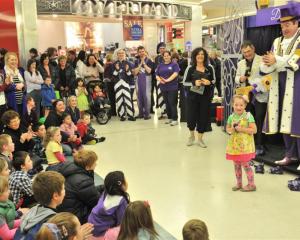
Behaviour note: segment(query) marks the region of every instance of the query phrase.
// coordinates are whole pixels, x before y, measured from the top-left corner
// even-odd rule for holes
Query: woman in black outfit
[[[191,85],[190,89],[188,90],[186,102],[187,102],[187,125],[190,131],[190,136],[187,143],[187,147],[193,145],[195,140],[195,129],[196,129],[198,137],[197,143],[200,147],[205,148],[207,147],[203,140],[203,135],[206,130],[207,126],[209,122],[210,114],[211,91],[211,87],[210,85],[214,83],[214,72],[213,68],[209,63],[207,51],[200,47],[193,50],[192,55],[192,60],[191,65],[188,71],[184,80],[184,86]]]

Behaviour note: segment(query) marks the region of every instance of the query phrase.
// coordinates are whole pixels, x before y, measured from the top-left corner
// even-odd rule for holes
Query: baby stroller
[[[96,104],[92,97],[93,93],[93,88],[94,90],[95,85],[99,85],[103,90],[103,91],[106,95],[107,100],[108,99],[107,95],[106,84],[101,80],[90,80],[86,85],[88,93],[88,98],[90,105],[90,114],[91,114],[96,117],[97,122],[102,125],[106,124],[110,119],[111,118],[110,109],[110,105],[107,105],[107,104],[103,106]]]

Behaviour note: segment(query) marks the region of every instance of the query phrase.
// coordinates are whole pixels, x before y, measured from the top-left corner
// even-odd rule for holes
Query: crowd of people
[[[74,239],[81,240],[85,239],[146,240],[159,239],[159,235],[154,226],[150,205],[147,201],[131,201],[128,191],[128,183],[123,171],[114,171],[107,174],[103,185],[95,186],[94,173],[98,160],[97,153],[84,148],[84,144],[95,144],[105,141],[105,137],[99,137],[92,126],[89,105],[91,99],[97,107],[109,107],[112,115],[117,115],[121,121],[134,121],[138,118],[149,120],[154,110],[154,106],[161,109],[159,119],[167,118],[166,124],[173,126],[178,125],[178,90],[183,91],[189,135],[187,146],[197,145],[203,148],[208,147],[203,139],[204,133],[210,130],[210,110],[215,87],[221,97],[220,77],[220,62],[213,52],[210,57],[205,49],[200,47],[193,50],[189,62],[186,53],[178,53],[175,49],[167,50],[165,43],[158,44],[158,55],[152,60],[143,46],[138,47],[136,56],[127,56],[125,49],[116,49],[114,54],[107,54],[104,60],[92,53],[69,51],[68,56],[58,55],[56,48],[50,48],[38,57],[37,49],[31,49],[26,69],[19,66],[17,53],[0,50],[0,112],[1,118],[0,133],[0,239],[6,240],[35,239]],[[296,16],[291,18],[282,18],[281,23],[283,38],[276,39],[275,43],[283,41],[278,50],[273,46],[273,51],[261,57],[255,54],[254,44],[247,41],[241,46],[244,59],[239,62],[235,80],[240,92],[250,90],[244,95],[236,94],[232,101],[233,112],[229,117],[226,124],[226,131],[230,136],[226,150],[226,159],[233,161],[237,183],[231,190],[246,192],[255,191],[254,174],[249,162],[258,154],[264,154],[263,122],[266,116],[272,120],[266,131],[278,131],[278,121],[284,134],[286,157],[276,164],[286,165],[299,156],[299,152],[298,124],[296,126],[299,87],[294,80],[298,75],[293,75],[299,68],[299,48],[295,44],[300,37]],[[182,230],[183,240],[209,239],[207,228],[204,222],[195,219],[186,223]],[[243,187],[242,178],[242,167],[247,175],[248,184]],[[136,115],[133,100],[136,92],[139,113]],[[260,73],[273,74],[274,79],[267,84],[269,77],[264,78]],[[93,81],[101,81],[90,90],[85,86]],[[285,56],[280,55],[281,48],[285,49]],[[288,74],[282,75],[285,70]]]
[[[36,49],[31,49],[26,68],[20,67],[17,54],[1,49],[0,61],[1,65],[0,98],[1,102],[0,171],[0,239],[6,240],[17,239],[159,239],[159,235],[155,229],[149,203],[145,201],[131,201],[127,190],[128,184],[122,171],[109,172],[104,181],[104,185],[96,186],[94,180],[94,171],[98,158],[95,152],[85,149],[84,144],[95,144],[105,141],[105,137],[98,137],[91,123],[90,101],[100,108],[109,107],[112,115],[117,115],[121,121],[141,119],[150,120],[155,106],[161,108],[161,119],[168,118],[166,122],[172,126],[178,125],[178,84],[183,81],[185,70],[188,66],[187,53],[180,54],[174,49],[169,52],[164,44],[159,44],[159,56],[152,60],[143,46],[138,47],[138,56],[132,60],[123,49],[116,49],[114,54],[107,54],[104,60],[92,53],[88,54],[82,50],[77,54],[71,49],[66,56],[57,54],[57,49],[50,48],[39,56]],[[198,70],[205,73],[200,83],[195,82],[194,72],[190,71],[186,81],[198,86],[205,86],[204,95],[191,97],[189,104],[197,113],[190,110],[188,116],[190,131],[197,129],[203,134],[209,122],[209,107],[212,97],[215,80],[214,70],[209,64],[206,49],[200,48],[193,53],[194,71]],[[203,235],[203,239],[208,239],[206,224],[199,220],[193,220],[184,226],[183,235],[186,240]],[[138,114],[136,114],[133,102],[136,90]],[[93,81],[101,82],[94,85],[92,89],[88,89],[88,84]],[[204,98],[206,103],[197,110],[198,105]],[[205,118],[199,121],[200,112],[205,112]]]

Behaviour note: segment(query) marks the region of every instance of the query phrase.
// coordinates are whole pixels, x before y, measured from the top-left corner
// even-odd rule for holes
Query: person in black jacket
[[[20,124],[20,115],[16,112],[12,110],[8,110],[3,114],[2,118],[2,122],[5,126],[3,132],[5,134],[7,134],[11,136],[12,140],[15,145],[15,152],[22,151],[24,151],[31,152],[34,146],[34,141],[32,140],[33,136],[33,132],[31,131],[30,131]]]
[[[75,94],[75,88],[76,76],[74,68],[71,65],[67,64],[67,58],[64,56],[60,56],[58,59],[58,64],[54,72],[55,77],[54,78],[54,84],[56,88],[59,92],[61,97],[64,98],[64,97],[68,97]]]
[[[53,110],[50,111],[49,114],[46,119],[44,124],[47,130],[50,126],[59,127],[62,123],[63,121],[62,116],[65,111],[65,105],[63,101],[63,100],[60,100],[60,99],[53,102]],[[70,156],[72,155],[72,151],[71,147],[66,144],[61,144],[63,148],[63,151],[65,155]],[[62,138],[62,142],[70,142],[71,140],[66,133],[65,133],[61,131]]]
[[[86,223],[89,215],[94,206],[96,206],[100,196],[100,187],[96,187],[94,183],[94,170],[96,166],[98,158],[95,152],[89,150],[81,149],[74,156],[74,162],[69,162],[64,164],[59,171],[65,178],[65,197],[62,203],[58,208],[58,212],[70,212],[77,216],[81,223],[82,224]]]
[[[33,168],[29,173],[31,176],[40,171],[43,169],[41,165],[42,161],[37,155],[33,154],[33,150],[35,143],[33,140],[33,137],[34,133],[30,130],[26,129],[25,127],[20,124],[20,115],[16,112],[12,110],[8,110],[3,114],[2,118],[2,122],[5,126],[3,132],[5,134],[9,134],[7,135],[11,136],[13,142],[15,146],[15,150],[13,153],[20,151],[25,151],[29,153],[33,162]]]
[[[207,51],[200,47],[193,50],[192,55],[192,60],[190,68],[188,70],[184,80],[184,86],[191,86],[187,94],[186,104],[187,110],[187,124],[190,131],[190,136],[187,143],[187,147],[193,145],[195,140],[195,129],[198,134],[198,141],[197,143],[200,147],[205,148],[207,147],[203,140],[203,135],[206,130],[209,123],[210,113],[211,91],[211,85],[215,83],[214,71],[213,67],[209,64]]]

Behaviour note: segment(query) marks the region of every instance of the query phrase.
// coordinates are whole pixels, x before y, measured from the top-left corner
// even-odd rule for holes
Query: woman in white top
[[[76,72],[76,78],[80,78],[84,79],[84,73],[86,65],[85,64],[86,56],[86,52],[83,50],[81,50],[78,55],[77,60],[75,72]]]
[[[100,73],[102,73],[104,72],[104,68],[101,65],[96,59],[95,55],[93,54],[89,54],[87,58],[87,63],[84,72],[84,76],[86,80],[86,84],[87,83],[92,80],[99,80],[100,78]]]
[[[40,115],[41,95],[41,86],[44,82],[42,76],[38,70],[37,71],[36,65],[37,63],[35,59],[29,59],[27,65],[27,71],[25,71],[24,76],[26,83],[27,89],[27,93],[34,99],[36,106],[36,112],[38,119]]]

